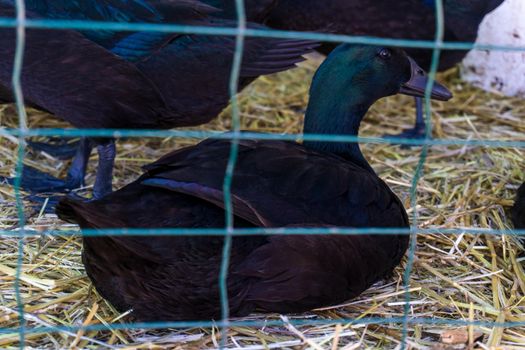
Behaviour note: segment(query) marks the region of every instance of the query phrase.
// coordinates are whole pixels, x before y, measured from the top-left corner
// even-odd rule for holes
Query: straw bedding
[[[454,235],[418,235],[415,262],[410,281],[411,298],[410,316],[449,320],[504,321],[525,321],[525,274],[523,268],[523,247],[514,237],[464,234]],[[524,149],[459,146],[432,146],[417,191],[418,226],[424,228],[482,228],[505,229],[510,225],[508,211],[518,185],[524,181]],[[120,315],[98,296],[86,277],[80,259],[81,242],[79,236],[42,235],[25,240],[21,288],[28,326],[97,324],[125,321],[125,315]],[[452,139],[525,140],[525,101],[482,91],[460,81],[457,68],[438,76],[456,95],[449,103],[433,103],[434,137]],[[254,328],[234,326],[227,335],[227,347],[246,349],[328,349],[395,348],[400,346],[402,324],[383,325],[310,325]],[[259,79],[240,95],[243,129],[267,132],[300,132],[310,79],[321,58],[314,58],[295,70]],[[200,349],[217,347],[221,335],[218,329],[134,330],[27,334],[26,346],[36,348],[149,348]],[[525,344],[525,327],[501,328],[475,326],[466,329],[450,326],[409,325],[408,344],[415,349],[482,348],[523,348]],[[359,298],[341,306],[288,317],[306,320],[373,317],[402,317],[404,307],[403,282],[404,262],[390,279],[377,284]],[[363,152],[378,173],[403,201],[411,215],[409,190],[421,148],[401,149],[398,145],[363,144]],[[119,141],[115,173],[115,189],[133,180],[141,173],[141,166],[176,148],[192,144],[196,140],[140,138]],[[386,133],[396,133],[413,123],[414,109],[410,98],[397,96],[377,102],[363,122],[361,136],[380,136]],[[16,238],[2,237],[0,243],[0,328],[14,328],[18,325],[14,288],[14,271],[17,261],[17,242]],[[0,188],[0,229],[16,228],[18,221],[13,189],[3,184]],[[38,231],[76,229],[51,215],[44,215],[26,206],[27,229]],[[68,164],[44,154],[28,153],[26,163],[58,176],[65,176]],[[16,139],[0,138],[0,175],[13,175],[16,158]],[[67,125],[38,111],[29,110],[29,127],[67,127]],[[0,125],[16,127],[17,119],[14,105],[2,105],[0,109]],[[226,110],[217,120],[201,129],[226,130],[230,127],[230,111]],[[0,347],[10,348],[18,346],[18,333],[0,335]],[[280,315],[253,315],[248,319],[265,320],[280,320]],[[91,185],[94,179],[91,171],[86,181]],[[93,167],[96,163],[96,154],[90,159]]]

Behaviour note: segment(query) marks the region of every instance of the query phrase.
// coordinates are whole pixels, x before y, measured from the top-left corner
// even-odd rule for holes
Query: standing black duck
[[[362,154],[357,143],[314,142],[299,143],[280,141],[242,140],[239,146],[238,159],[233,176],[232,199],[235,227],[378,227],[409,228],[406,212],[400,200],[375,173]],[[234,236],[227,284],[231,316],[243,316],[255,310],[266,312],[298,312],[342,302],[358,295],[375,282],[389,274],[400,262],[407,248],[408,235],[345,235],[267,236]],[[121,311],[132,309],[136,319],[147,321],[208,319],[220,317],[218,280],[223,238],[178,236],[146,237],[84,237],[83,261],[88,275],[100,293]],[[175,151],[146,167],[146,173],[134,182],[100,200],[87,202],[64,197],[58,205],[57,213],[62,219],[79,224],[81,228],[219,228],[225,225],[222,185],[231,145],[230,141],[208,139],[194,146]],[[331,53],[318,70],[312,83],[304,133],[357,135],[360,123],[370,106],[380,98],[398,93],[422,97],[427,79],[421,68],[400,49],[342,45]],[[434,84],[432,98],[447,100],[452,96],[443,86]]]
[[[303,31],[321,31],[328,28],[332,33],[371,36],[389,38],[434,41],[436,35],[435,0],[314,0],[245,0],[246,13],[248,20],[255,21],[277,29]],[[444,42],[472,42],[476,40],[479,25],[485,16],[502,4],[504,0],[443,0],[444,14]],[[425,126],[422,110],[422,98],[416,98],[416,121],[414,127],[400,134],[400,137],[420,138],[424,136]],[[439,70],[446,70],[461,62],[467,52],[463,50],[443,50],[440,55]],[[431,67],[432,49],[421,49],[407,48],[406,50],[426,71]],[[230,18],[236,18],[234,0],[205,0],[206,3],[225,10],[214,15]],[[318,49],[326,54],[335,48],[336,43],[326,43]]]
[[[79,128],[142,129],[163,129],[204,124],[216,117],[230,102],[229,81],[235,46],[235,37],[186,35],[175,33],[90,31],[28,29],[26,34],[23,71],[21,81],[25,98],[28,104],[50,112]],[[196,0],[114,0],[64,1],[30,0],[28,4],[27,18],[82,19],[117,21],[139,21],[226,26],[236,26],[232,21],[209,18],[209,14],[217,10]],[[112,139],[91,138],[82,140],[72,164],[66,182],[53,178],[30,167],[24,169],[21,187],[34,193],[67,191],[82,186],[89,156],[93,147],[98,147],[99,163],[92,197],[99,198],[111,191],[115,146]],[[262,38],[246,39],[238,88],[243,88],[260,76],[293,68],[317,44],[302,40]],[[0,28],[0,102],[13,101],[10,91],[16,38],[14,28]],[[4,17],[16,17],[12,1],[0,0],[0,15]],[[261,27],[255,24],[248,24],[253,27]]]

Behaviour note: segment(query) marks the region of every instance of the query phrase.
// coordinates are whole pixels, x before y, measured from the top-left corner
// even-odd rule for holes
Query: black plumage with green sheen
[[[235,227],[382,227],[409,228],[409,223],[403,204],[367,163],[356,143],[310,142],[303,144],[283,141],[241,140],[231,188]],[[267,312],[299,312],[342,302],[358,295],[375,282],[388,275],[400,263],[408,244],[408,235],[356,235],[268,236],[234,236],[227,282],[231,316],[242,316],[256,310]],[[186,236],[156,237],[84,237],[83,261],[88,274],[99,292],[121,311],[131,308],[136,319],[147,321],[208,319],[220,317],[218,278],[222,253],[223,238]],[[196,145],[178,150],[145,167],[146,173],[134,182],[100,200],[88,202],[65,198],[58,204],[57,213],[62,219],[77,223],[83,228],[219,228],[225,226],[223,179],[230,152],[230,141],[208,139]],[[422,96],[428,78],[402,50],[364,46],[342,45],[331,54],[318,70],[312,84],[304,132],[320,134],[340,134],[357,135],[360,122],[369,107],[379,98],[398,93]],[[445,100],[450,96],[445,87],[435,84],[431,96]]]

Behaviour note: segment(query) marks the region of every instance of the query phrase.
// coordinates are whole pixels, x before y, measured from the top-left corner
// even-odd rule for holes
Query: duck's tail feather
[[[71,223],[78,223],[79,217],[78,219],[77,213],[71,199],[67,197],[61,199],[57,205],[56,208],[55,212],[58,217],[64,221]]]
[[[57,205],[55,211],[56,215],[61,219],[67,222],[77,224],[82,228],[91,228],[96,229],[108,227],[113,227],[116,221],[107,215],[107,212],[94,203],[81,199],[77,199],[71,196],[68,196],[61,199]]]

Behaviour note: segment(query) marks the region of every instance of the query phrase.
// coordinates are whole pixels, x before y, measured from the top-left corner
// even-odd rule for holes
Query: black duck
[[[280,141],[240,140],[238,159],[233,177],[232,200],[235,227],[283,227],[296,226],[377,227],[409,228],[406,212],[400,200],[375,173],[362,154],[357,143],[311,142],[300,143]],[[400,262],[407,247],[408,235],[312,236],[261,236],[234,236],[227,283],[231,316],[243,316],[255,310],[266,312],[298,312],[342,302],[358,295],[375,282],[391,273]],[[218,280],[223,242],[223,237],[168,236],[158,237],[84,237],[83,261],[87,272],[100,294],[121,311],[132,308],[134,317],[143,321],[207,319],[220,317]],[[219,228],[225,225],[222,185],[230,150],[230,141],[208,139],[194,146],[178,150],[145,167],[146,173],[134,182],[99,200],[87,202],[64,197],[58,205],[57,213],[62,219],[79,224],[81,228]],[[342,45],[330,54],[313,79],[305,122],[304,133],[357,135],[360,123],[369,108],[377,99],[397,93],[422,96],[428,79],[420,67],[400,49]],[[443,86],[435,84],[431,94],[435,98],[445,100],[451,95]]]

